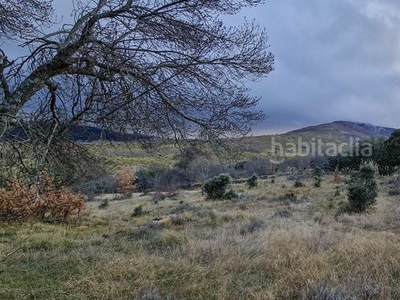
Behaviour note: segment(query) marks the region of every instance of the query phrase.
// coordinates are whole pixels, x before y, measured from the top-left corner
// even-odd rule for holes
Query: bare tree
[[[32,37],[38,33],[44,27],[50,25],[50,16],[52,12],[52,0],[26,0],[22,1],[18,0],[0,0],[0,38],[8,38],[14,39]]]
[[[50,122],[57,133],[63,132],[72,124],[82,123],[147,135],[179,139],[194,137],[207,140],[246,134],[252,126],[263,118],[264,114],[256,108],[259,98],[250,97],[245,85],[248,80],[258,80],[273,70],[274,57],[268,50],[266,31],[255,23],[245,21],[239,26],[225,26],[221,16],[239,12],[242,8],[259,4],[261,0],[74,0],[74,23],[48,27],[52,17],[51,1],[30,0],[26,1],[0,1],[0,36],[4,39],[17,37],[28,53],[25,57],[12,58],[0,47],[0,103],[1,129],[4,133],[28,114]]]

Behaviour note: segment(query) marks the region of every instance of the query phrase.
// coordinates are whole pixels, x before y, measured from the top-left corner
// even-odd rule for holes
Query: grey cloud
[[[276,70],[263,80],[257,83],[250,83],[254,96],[263,96],[259,106],[270,117],[256,128],[254,132],[281,132],[299,127],[338,120],[352,120],[386,126],[399,127],[400,103],[400,2],[396,0],[309,0],[305,1],[295,0],[269,0],[263,5],[243,11],[240,15],[228,18],[228,22],[235,24],[243,22],[243,18],[254,19],[266,28],[269,36],[270,49],[276,56]],[[60,28],[63,23],[69,23],[74,19],[71,15],[72,1],[55,0],[55,12],[59,22],[55,27]],[[11,49],[14,45],[5,45]]]
[[[267,121],[259,126],[257,130],[275,128],[278,132],[291,126],[292,128],[343,119],[396,127],[399,126],[400,98],[400,22],[396,22],[396,11],[400,12],[400,5],[395,1],[386,0],[376,1],[370,0],[362,1],[338,0],[334,1],[316,0],[303,1],[293,0],[285,0],[275,1],[271,0],[257,10],[245,12],[253,15],[259,23],[266,27],[270,38],[271,50],[276,56],[276,69],[268,78],[252,86],[254,94],[263,96],[260,106],[270,117]],[[274,116],[281,116],[278,121]]]

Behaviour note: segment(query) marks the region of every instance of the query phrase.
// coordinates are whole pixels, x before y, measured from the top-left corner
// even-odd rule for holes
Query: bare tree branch
[[[48,26],[51,22],[50,18],[52,11],[52,0],[26,0],[22,1],[18,0],[0,0],[0,38],[16,39],[29,37],[37,34],[43,27]]]
[[[225,26],[220,16],[236,13],[245,7],[261,4],[262,0],[97,0],[74,0],[75,24],[48,29],[52,19],[51,0],[0,1],[0,37],[8,39],[18,38],[29,55],[10,62],[4,52],[0,50],[0,128],[3,133],[10,129],[12,120],[34,119],[53,123],[56,119],[58,134],[64,133],[71,124],[83,123],[150,136],[181,139],[192,137],[203,139],[219,139],[223,137],[247,134],[251,127],[264,118],[264,113],[256,108],[259,98],[251,97],[245,85],[249,81],[259,80],[273,71],[274,57],[268,50],[266,31],[255,23],[245,21],[239,26]],[[53,134],[44,130],[44,134]]]

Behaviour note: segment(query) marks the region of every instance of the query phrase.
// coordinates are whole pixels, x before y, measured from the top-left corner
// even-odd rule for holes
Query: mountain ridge
[[[291,136],[301,134],[312,134],[316,135],[335,134],[341,135],[345,137],[352,137],[361,139],[380,138],[388,138],[396,128],[385,127],[383,126],[378,126],[366,123],[355,122],[349,121],[335,121],[330,123],[325,123],[306,127],[290,131],[286,133],[282,134],[282,136]]]
[[[395,128],[374,125],[366,123],[347,121],[332,121],[334,122],[308,126],[277,135],[282,137],[311,136],[317,138],[333,138],[336,140],[347,139],[350,137],[362,140],[374,138],[387,138],[391,135]],[[94,142],[103,140],[119,142],[130,142],[142,140],[147,140],[151,138],[150,136],[135,134],[113,132],[115,131],[101,129],[93,126],[86,126],[78,125],[72,127],[69,132],[72,139],[79,142]],[[256,135],[260,137],[272,135]]]

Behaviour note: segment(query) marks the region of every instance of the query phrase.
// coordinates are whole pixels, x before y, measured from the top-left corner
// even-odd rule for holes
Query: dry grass
[[[387,186],[381,186],[381,195],[375,208],[363,215],[336,215],[337,210],[346,199],[345,191],[335,196],[336,186],[331,178],[326,177],[320,190],[313,188],[311,180],[302,188],[292,188],[293,183],[277,177],[275,185],[262,180],[257,189],[249,190],[243,185],[233,186],[240,196],[237,201],[206,201],[199,191],[181,191],[176,200],[167,198],[155,205],[150,195],[142,196],[134,194],[131,199],[111,201],[108,209],[98,210],[98,203],[89,203],[90,216],[81,224],[63,225],[39,224],[0,226],[0,299],[7,299],[383,299],[400,299],[400,198],[387,196]],[[145,213],[133,218],[132,213],[139,204]]]

